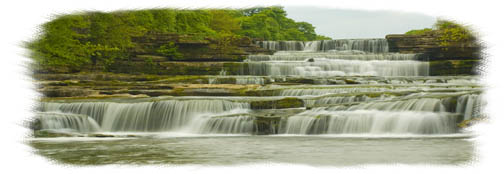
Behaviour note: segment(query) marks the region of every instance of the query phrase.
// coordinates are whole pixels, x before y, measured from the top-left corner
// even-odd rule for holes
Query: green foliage
[[[217,51],[217,54],[221,55],[232,52],[235,48],[236,50],[236,45],[234,44],[232,44],[240,39],[240,37],[239,36],[229,33],[220,33],[215,37],[216,44],[214,49],[218,50]]]
[[[438,41],[439,41],[441,46],[448,46],[463,43],[461,44],[474,42],[476,40],[475,37],[467,27],[453,22],[451,21],[444,20],[440,20],[435,24],[435,28],[440,31],[440,36],[438,37]]]
[[[415,30],[411,30],[405,33],[407,35],[420,35],[424,34],[428,32],[430,32],[433,30],[430,28],[425,28],[423,29]]]
[[[315,39],[316,40],[332,40],[332,38],[325,36],[321,35],[317,35]]]
[[[449,46],[457,44],[474,44],[476,39],[468,27],[464,26],[465,25],[458,24],[452,21],[444,20],[438,20],[435,24],[433,28],[426,28],[418,30],[410,30],[404,34],[411,35],[421,35],[432,32],[436,34],[438,42],[442,46]]]
[[[216,40],[219,52],[227,53],[234,48],[232,43],[242,37],[247,37],[265,40],[299,40],[303,41],[321,39],[331,39],[324,36],[320,36],[315,33],[315,29],[311,24],[304,22],[297,22],[288,18],[282,7],[262,7],[237,10],[216,9],[194,10],[160,9],[125,11],[119,11],[107,13],[101,12],[88,12],[77,14],[61,15],[42,25],[38,38],[28,43],[27,47],[32,51],[31,56],[40,68],[64,68],[77,71],[103,64],[106,69],[118,59],[128,60],[136,46],[133,38],[142,37],[149,33],[174,33],[188,35],[195,41],[202,40]],[[154,49],[157,54],[165,56],[172,60],[182,57],[174,43],[169,43]]]
[[[149,69],[146,71],[152,74],[154,74],[158,73],[159,69],[159,68],[156,64],[152,59],[153,58],[149,58],[145,59],[145,62],[147,66]]]
[[[174,42],[168,42],[170,43],[160,46],[156,51],[159,55],[164,56],[169,58],[169,60],[172,60],[183,57],[182,56],[182,54],[177,51],[178,47],[176,46]]]
[[[246,9],[241,12],[246,15],[241,18],[241,31],[237,32],[239,34],[253,38],[259,38],[265,40],[299,40],[304,41],[311,40],[315,40],[317,36],[314,30],[315,28],[311,24],[304,22],[296,22],[291,19],[286,17],[287,15],[282,7],[267,7],[269,8]]]
[[[217,32],[226,33],[233,33],[239,30],[240,30],[240,23],[239,19],[233,16],[233,11],[225,10],[214,10],[210,11],[210,13],[212,15],[212,19],[210,25],[211,29],[212,29]]]

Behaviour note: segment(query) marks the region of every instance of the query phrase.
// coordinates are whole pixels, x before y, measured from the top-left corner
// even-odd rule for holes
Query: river
[[[30,138],[28,143],[35,148],[36,153],[64,163],[89,165],[112,164],[199,164],[222,165],[266,162],[340,166],[370,164],[444,164],[457,165],[469,163],[474,157],[474,145],[471,139],[475,134],[464,129],[462,123],[482,117],[481,109],[486,103],[481,99],[484,89],[477,76],[429,76],[429,63],[416,60],[417,54],[389,53],[387,42],[383,39],[349,39],[343,40],[304,42],[282,42],[266,41],[257,43],[263,47],[278,51],[273,55],[250,55],[239,76],[226,76],[225,70],[218,76],[208,76],[210,84],[219,84],[222,78],[234,78],[237,84],[260,84],[263,96],[198,96],[125,99],[74,100],[41,102],[36,114],[36,119],[39,129],[74,136],[51,138]],[[303,102],[300,106],[275,109],[281,105],[273,104],[265,109],[255,107],[253,103],[259,101],[275,101],[293,98]],[[312,83],[287,84],[281,81],[291,77],[309,79]]]

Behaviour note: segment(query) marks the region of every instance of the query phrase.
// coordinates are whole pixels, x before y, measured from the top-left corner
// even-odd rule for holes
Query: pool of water
[[[331,136],[210,136],[178,137],[148,136],[139,138],[36,138],[28,141],[31,146],[35,148],[35,152],[52,160],[66,164],[85,165],[124,164],[186,164],[209,165],[226,165],[260,163],[279,163],[302,164],[317,166],[347,166],[371,164],[412,164],[463,165],[471,162],[474,157],[474,144],[470,137],[460,136],[390,137],[371,137],[363,136],[359,137]]]

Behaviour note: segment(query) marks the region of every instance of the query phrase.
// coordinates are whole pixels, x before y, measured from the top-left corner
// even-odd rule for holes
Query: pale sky
[[[302,7],[285,6],[284,9],[287,13],[287,16],[297,21],[304,21],[312,24],[316,29],[317,34],[320,34],[331,37],[334,39],[355,38],[383,38],[388,34],[401,34],[413,29],[431,28],[436,21],[436,17],[415,13],[409,13],[393,11],[369,11],[359,10],[337,9],[327,9],[315,7],[310,7],[306,6]]]

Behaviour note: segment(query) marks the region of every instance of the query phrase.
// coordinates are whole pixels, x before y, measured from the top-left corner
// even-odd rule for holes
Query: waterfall
[[[388,52],[388,43],[386,39],[340,39],[336,40],[332,40],[312,41],[305,42],[301,41],[259,41],[255,43],[263,48],[271,50],[280,51],[325,51],[336,50],[340,51],[345,50],[357,50],[375,53],[381,53]]]
[[[36,112],[36,118],[38,121],[41,129],[48,130],[68,131],[77,132],[83,132],[85,133],[97,131],[101,128],[99,126],[95,120],[85,115],[67,113],[53,112]]]
[[[411,54],[388,53],[388,43],[386,39],[340,39],[336,40],[308,41],[309,42],[296,41],[262,41],[256,42],[264,48],[277,51],[274,55],[251,55],[246,59],[248,67],[242,67],[241,75],[272,76],[306,76],[310,77],[331,76],[429,76],[429,63],[425,62],[417,61],[417,54]],[[304,48],[300,49],[301,45]]]
[[[389,90],[389,88],[385,87],[363,87],[365,88],[359,87],[346,87],[341,88],[308,88],[302,89],[304,88],[292,89],[285,89],[280,91],[279,94],[281,96],[318,96],[327,94],[346,93],[367,92],[377,92]]]
[[[402,112],[380,111],[370,110],[341,111],[310,110],[288,118],[284,130],[281,132],[288,134],[444,134],[455,133],[457,129],[455,122],[456,118],[454,115],[447,113],[421,112],[414,112],[410,111]]]
[[[45,112],[58,111],[56,112],[71,113],[85,115],[89,116],[94,119],[97,123],[101,124],[103,117],[103,115],[107,107],[108,103],[104,102],[99,102],[77,103],[52,103],[42,102],[40,107],[40,111]]]
[[[216,134],[249,134],[253,133],[254,125],[254,117],[248,116],[244,116],[241,115],[237,116],[213,116],[208,117],[200,118],[197,123],[195,123],[193,127],[193,131],[198,133],[205,134],[211,133]]]
[[[404,54],[394,53],[374,54],[366,53],[358,51],[335,51],[333,52],[278,52],[273,55],[251,55],[247,57],[248,61],[306,61],[313,58],[337,59],[344,60],[360,60],[364,61],[373,60],[417,60],[417,54]]]
[[[104,102],[100,103],[89,102],[85,103],[45,103],[40,110],[47,112],[53,111],[60,112],[65,112],[79,114],[89,114],[88,116],[94,119],[101,118],[101,122],[98,123],[103,131],[168,131],[184,127],[197,116],[201,114],[211,114],[220,113],[238,108],[246,109],[250,107],[248,103],[234,102],[223,100],[168,100],[164,101],[129,103]]]
[[[428,98],[421,98],[419,99],[414,99],[394,101],[377,102],[373,102],[365,103],[357,105],[350,106],[347,110],[372,110],[393,111],[421,111],[440,112],[444,112],[446,111],[445,107],[442,103],[442,99]]]
[[[353,76],[357,75],[372,76],[424,76],[429,74],[429,62],[409,61],[367,61],[345,60],[341,60],[315,59],[315,62],[248,62],[248,74],[241,74],[244,75],[271,76]]]
[[[228,76],[224,77],[214,76],[213,77],[209,77],[208,80],[209,84],[253,84],[264,85],[265,83],[264,77],[250,76]]]
[[[469,95],[464,95],[460,97],[457,99],[456,112],[463,115],[463,120],[469,120],[473,118],[478,117],[481,115],[481,111],[483,107],[485,104],[482,99],[480,95],[472,94],[467,94]]]
[[[259,41],[255,43],[263,48],[277,51],[272,55],[250,55],[240,68],[228,73],[223,67],[217,76],[206,76],[209,84],[237,84],[248,89],[242,91],[240,87],[238,95],[259,95],[254,97],[226,98],[209,96],[205,97],[176,97],[164,99],[144,99],[137,101],[99,100],[105,102],[75,102],[71,103],[41,102],[38,117],[41,129],[69,130],[79,132],[177,132],[204,134],[382,134],[449,134],[458,132],[457,123],[481,116],[482,107],[486,104],[481,99],[477,78],[471,77],[429,77],[429,62],[419,61],[416,54],[389,53],[387,39],[340,39],[338,40],[308,41]],[[221,88],[196,88],[187,90],[197,91],[226,93],[232,90]],[[289,100],[280,100],[286,96],[304,100],[304,108],[292,105]],[[264,108],[261,96],[269,96],[264,104],[279,106],[285,109],[250,109],[254,108]],[[259,107],[250,107],[255,101]],[[246,91],[250,88],[258,91]]]
[[[255,43],[265,49],[273,50],[277,51],[276,50],[296,51],[300,51],[304,49],[304,42],[300,41],[260,41]]]
[[[331,50],[357,50],[374,53],[381,53],[388,52],[388,43],[386,39],[341,39],[337,40],[331,40],[317,41],[321,43],[322,41],[320,50],[326,51]]]
[[[360,104],[345,106],[319,107],[285,118],[281,126],[281,133],[290,134],[447,134],[457,132],[456,120],[468,120],[479,116],[483,103],[479,94],[465,94],[460,96],[441,98],[422,98],[402,99],[394,101],[389,101],[385,100],[381,101],[367,97],[357,97],[353,96],[341,97],[329,97],[316,100],[320,104],[328,103],[333,104],[340,104],[352,102],[361,102]],[[383,95],[378,98],[385,99]]]

